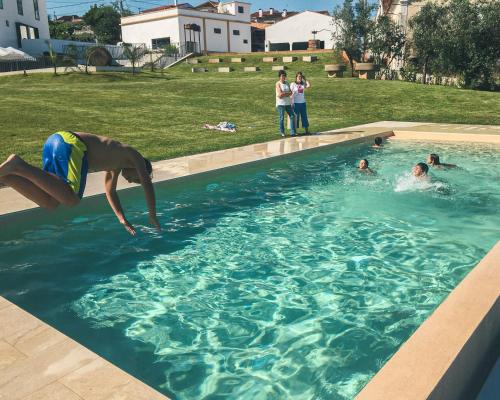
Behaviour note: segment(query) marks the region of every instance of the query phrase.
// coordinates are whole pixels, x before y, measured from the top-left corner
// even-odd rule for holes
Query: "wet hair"
[[[427,174],[429,169],[428,165],[425,163],[421,162],[416,165],[419,166],[425,174]]]
[[[285,70],[279,70],[278,75],[280,78],[282,75],[287,76],[287,74]]]
[[[153,171],[152,165],[149,159],[145,158],[144,159],[144,160],[146,168],[147,171],[150,176],[152,175],[152,171]]]
[[[431,164],[434,164],[439,165],[440,163],[439,156],[437,154],[433,153],[429,155],[430,161],[431,159]]]
[[[366,165],[367,168],[369,165],[369,161],[367,159],[363,159],[360,161],[365,161]]]
[[[300,74],[302,78],[301,80],[301,82],[303,85],[306,81],[306,78],[301,71],[299,71],[296,73],[295,80],[296,84],[297,82],[297,78]]]
[[[382,137],[376,137],[375,140],[375,144],[380,146],[381,145],[383,141]]]

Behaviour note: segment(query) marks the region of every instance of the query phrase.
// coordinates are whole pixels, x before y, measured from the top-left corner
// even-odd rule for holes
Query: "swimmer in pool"
[[[374,141],[374,145],[371,146],[374,148],[381,148],[382,146],[383,141],[382,137],[376,137]]]
[[[427,179],[428,177],[428,171],[429,169],[427,164],[422,162],[417,164],[413,167],[412,172],[413,176],[419,179]]]
[[[361,172],[369,174],[375,174],[375,172],[370,168],[369,167],[369,163],[367,159],[361,159],[359,163],[358,171]]]
[[[143,188],[149,213],[149,222],[160,231],[160,225],[156,213],[155,193],[151,180],[152,167],[150,162],[132,147],[106,137],[88,133],[78,132],[60,131],[49,136],[43,147],[43,165],[42,169],[36,167],[29,164],[17,155],[12,154],[0,166],[0,183],[7,185],[43,208],[52,209],[62,205],[70,207],[76,206],[80,201],[83,195],[88,171],[105,171],[105,191],[107,199],[116,216],[128,233],[135,235],[137,230],[127,221],[116,190],[118,178],[120,174],[129,182],[141,184]]]
[[[438,168],[457,168],[457,165],[453,164],[441,163],[437,154],[432,153],[431,155],[430,153],[427,159],[427,163],[433,167]]]

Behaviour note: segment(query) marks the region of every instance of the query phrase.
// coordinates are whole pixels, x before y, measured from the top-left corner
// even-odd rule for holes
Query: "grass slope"
[[[47,74],[34,74],[28,77],[18,76],[0,78],[0,112],[1,130],[0,160],[14,152],[39,166],[41,147],[48,134],[58,130],[86,131],[111,136],[136,147],[146,156],[156,160],[277,139],[277,115],[274,105],[274,84],[278,77],[269,63],[263,64],[261,55],[245,55],[246,62],[242,64],[231,64],[237,71],[227,74],[214,72],[219,65],[207,64],[207,57],[200,58],[212,72],[197,74],[191,73],[191,66],[183,63],[168,70],[163,74],[146,72],[138,75],[111,73],[89,75],[77,74],[54,76]],[[430,86],[394,81],[364,81],[352,78],[328,79],[323,70],[324,63],[331,63],[330,54],[319,54],[320,61],[314,64],[298,62],[289,65],[289,78],[293,79],[295,71],[302,70],[314,87],[306,94],[312,130],[318,131],[383,120],[393,120],[485,124],[500,124],[500,97],[497,93],[473,91],[439,86]],[[204,130],[203,123],[217,123],[225,120],[236,123],[239,131],[235,134]],[[257,73],[242,73],[243,66],[259,66],[263,69]],[[227,66],[230,56],[226,56],[222,66]]]

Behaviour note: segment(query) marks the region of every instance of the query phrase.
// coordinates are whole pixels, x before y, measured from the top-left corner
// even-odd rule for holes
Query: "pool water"
[[[367,144],[341,146],[157,186],[158,207],[164,230],[159,234],[144,226],[147,216],[140,190],[123,194],[123,202],[132,223],[141,228],[137,238],[127,236],[101,198],[79,208],[65,213],[59,223],[54,223],[54,214],[39,213],[0,233],[0,293],[27,310],[174,399],[352,399],[486,253],[500,238],[500,146],[486,145],[394,142],[375,150]],[[424,161],[429,152],[439,153],[442,161],[458,164],[460,169],[431,171],[431,182],[417,182],[408,174],[415,162]],[[367,158],[376,175],[371,176],[355,171],[360,158]]]

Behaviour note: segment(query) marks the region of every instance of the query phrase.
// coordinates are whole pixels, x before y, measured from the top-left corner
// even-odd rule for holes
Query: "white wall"
[[[334,44],[331,32],[334,28],[332,24],[332,18],[329,16],[309,11],[306,11],[288,18],[266,28],[266,51],[269,51],[269,42],[274,43],[290,43],[290,49],[292,49],[291,44],[295,42],[306,42],[313,38],[312,30],[319,31],[326,28],[326,31],[321,32],[316,35],[316,39],[325,42],[325,49],[332,49]]]
[[[206,27],[207,47],[207,51],[220,52],[228,52],[227,29],[227,21],[218,21],[206,19],[205,21]],[[221,34],[214,34],[214,28],[221,28]]]
[[[136,24],[126,25],[122,26],[122,41],[126,43],[143,43],[150,47],[152,43],[152,39],[170,37],[171,43],[176,44],[180,42],[180,36],[179,21],[177,17],[164,19]]]
[[[241,23],[237,23],[231,22],[230,25],[230,52],[251,52],[251,29],[250,25]],[[235,30],[240,30],[240,35],[238,36],[234,35],[233,32]],[[244,40],[248,40],[245,45]]]
[[[198,24],[202,29],[200,36],[200,51],[217,52],[228,52],[228,33],[230,42],[230,52],[251,52],[250,4],[239,2],[231,2],[224,5],[232,8],[236,11],[236,15],[213,13],[181,8],[159,12],[143,14],[122,18],[122,37],[124,42],[135,43],[145,43],[150,47],[152,38],[170,37],[172,43],[179,43],[184,44],[185,40],[183,27],[187,24]],[[245,13],[238,13],[238,6],[244,7]],[[221,28],[221,34],[214,33],[214,28]],[[233,30],[240,30],[240,36],[233,35]],[[202,30],[205,25],[205,32]],[[249,43],[244,43],[245,39]],[[198,38],[198,32],[195,37]]]
[[[20,23],[39,29],[39,38],[48,40],[49,36],[48,20],[45,3],[45,0],[38,0],[39,7],[40,19],[36,21],[35,16],[33,0],[23,0],[23,15],[18,15],[17,1],[13,0],[3,0],[3,9],[0,9],[0,47],[8,47],[10,46],[18,48],[18,43],[16,29],[16,23]]]

